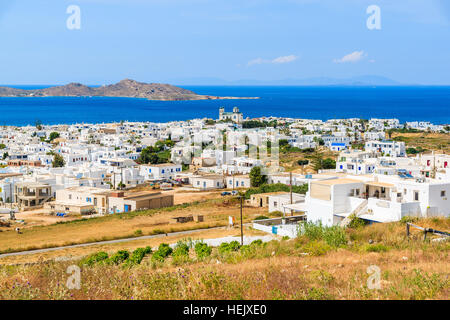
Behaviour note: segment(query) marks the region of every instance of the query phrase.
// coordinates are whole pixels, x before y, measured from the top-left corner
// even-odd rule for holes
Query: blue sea
[[[429,121],[436,124],[450,124],[450,87],[430,87],[426,86],[408,87],[348,87],[238,86],[182,86],[199,94],[223,96],[261,97],[257,100],[213,100],[191,101],[150,101],[143,99],[124,98],[88,97],[0,98],[0,125],[33,125],[38,121],[47,124],[72,123],[99,123],[125,120],[134,121],[166,122],[174,120],[183,120],[207,117],[217,119],[219,106],[223,106],[230,112],[233,106],[239,106],[245,117],[277,116],[324,120],[336,118],[397,118],[401,121]],[[37,88],[36,86],[21,86],[26,89]]]

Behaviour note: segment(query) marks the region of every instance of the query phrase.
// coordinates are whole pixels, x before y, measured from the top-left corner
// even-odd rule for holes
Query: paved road
[[[64,246],[49,248],[39,249],[24,251],[2,254],[1,253],[0,258],[11,256],[29,255],[31,254],[42,253],[66,249],[83,247],[108,244],[120,243],[138,240],[142,240],[169,236],[182,235],[186,235],[203,231],[207,230],[220,229],[224,229],[227,227],[212,227],[214,228],[200,229],[190,230],[186,231],[174,232],[166,234],[162,234],[145,236],[128,238],[96,242],[79,244],[74,245]]]

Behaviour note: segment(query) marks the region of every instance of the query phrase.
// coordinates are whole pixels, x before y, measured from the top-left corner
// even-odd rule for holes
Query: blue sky
[[[149,82],[170,82],[186,78],[203,78],[275,80],[290,78],[330,77],[345,78],[363,75],[380,75],[405,83],[430,84],[450,84],[450,0],[213,0],[0,0],[0,84],[63,84],[69,82],[96,84],[110,83],[126,78]],[[66,26],[67,15],[66,10],[69,5],[78,5],[81,10],[81,30],[69,30]],[[369,15],[365,12],[369,5],[378,5],[381,10],[381,30],[369,30],[365,24]]]

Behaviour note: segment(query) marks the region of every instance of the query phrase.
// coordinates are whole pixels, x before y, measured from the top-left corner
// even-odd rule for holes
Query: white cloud
[[[368,55],[362,50],[360,51],[356,51],[349,54],[339,59],[334,59],[333,61],[336,63],[353,63],[357,62],[361,60]]]
[[[289,55],[287,56],[282,56],[269,60],[271,59],[267,59],[257,58],[252,60],[247,63],[248,66],[250,66],[258,64],[280,64],[289,63],[294,61],[298,59],[298,56],[293,55]]]
[[[274,59],[270,62],[277,64],[288,63],[295,61],[298,57],[294,55],[289,55],[287,56],[281,56]]]

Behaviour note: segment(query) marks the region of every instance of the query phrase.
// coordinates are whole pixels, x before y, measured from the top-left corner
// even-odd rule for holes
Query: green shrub
[[[271,216],[276,217],[282,217],[283,215],[284,214],[280,211],[274,211],[270,213]]]
[[[150,246],[148,246],[144,248],[144,252],[145,254],[149,254],[152,253],[152,250]]]
[[[233,241],[229,243],[223,243],[219,246],[218,250],[220,254],[224,254],[230,252],[239,250],[240,246],[239,242],[237,241]]]
[[[253,220],[262,220],[269,219],[269,217],[262,215],[257,217]]]
[[[171,253],[172,255],[173,250],[169,245],[165,243],[161,243],[157,251],[153,254],[152,259],[163,262],[167,256],[168,257]]]
[[[360,218],[355,215],[352,215],[350,218],[351,220],[349,224],[348,223],[348,228],[356,229],[367,225],[369,223],[365,220]]]
[[[142,230],[139,229],[135,231],[134,234],[136,236],[142,236],[143,234]]]
[[[179,241],[175,247],[172,254],[174,257],[179,256],[188,256],[189,254],[189,246],[185,243],[181,241]]]
[[[108,262],[111,264],[115,264],[117,265],[125,261],[129,258],[129,252],[125,250],[120,250],[109,258]]]
[[[137,249],[133,251],[131,255],[129,257],[126,263],[128,264],[126,265],[135,265],[140,264],[144,257],[146,253],[146,250],[143,248],[137,248]]]
[[[405,216],[403,216],[400,221],[402,223],[407,224],[405,223],[410,223],[417,222],[419,218],[415,217]]]
[[[80,264],[82,265],[86,265],[91,266],[97,263],[106,261],[108,258],[108,254],[105,252],[100,252],[93,254],[81,260]]]
[[[257,240],[252,241],[250,245],[253,246],[259,246],[263,245],[263,241],[261,239],[257,239]]]
[[[198,259],[203,259],[211,255],[212,249],[212,248],[205,243],[203,242],[197,242],[194,249]]]
[[[322,288],[317,288],[313,287],[309,289],[309,290],[306,297],[307,300],[332,300],[333,298],[333,296],[331,294],[327,293],[326,289]]]
[[[344,229],[338,226],[331,226],[333,227],[329,227],[325,228],[323,239],[331,246],[336,247],[340,247],[346,244],[347,242],[347,237],[345,233]]]
[[[330,245],[323,241],[309,241],[303,248],[304,251],[309,254],[313,256],[319,256],[323,255],[332,250],[332,248]]]
[[[229,246],[232,251],[238,251],[241,246],[239,242],[237,241],[233,241],[229,243]]]
[[[313,240],[323,240],[329,245],[335,247],[339,247],[347,243],[347,237],[344,229],[338,226],[332,226],[330,227],[324,226],[320,223],[316,224],[309,222],[304,224],[304,234],[308,239]]]

